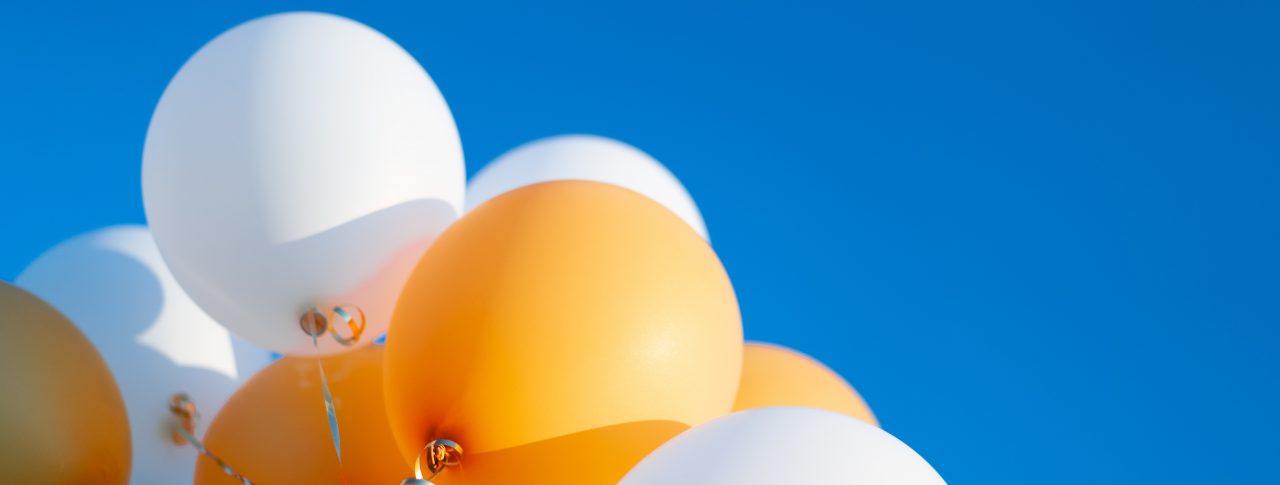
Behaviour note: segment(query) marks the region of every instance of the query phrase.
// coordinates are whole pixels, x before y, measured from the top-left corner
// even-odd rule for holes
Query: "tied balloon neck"
[[[432,480],[448,467],[460,466],[463,453],[462,447],[456,442],[445,439],[437,439],[429,442],[421,449],[414,463],[414,477],[405,479],[400,485],[433,485]]]
[[[311,307],[299,318],[299,325],[303,333],[311,337],[314,344],[318,347],[318,338],[329,333],[336,342],[343,346],[352,346],[359,342],[366,327],[367,322],[365,314],[360,307],[348,304],[333,307],[328,316],[316,307]],[[342,336],[335,326],[330,324],[330,316],[345,323],[350,336]]]
[[[178,446],[183,446],[189,443],[188,436],[193,436],[195,432],[196,423],[199,418],[199,414],[196,405],[187,394],[179,392],[170,397],[169,404],[169,408],[170,412],[178,421],[171,436],[173,443]]]

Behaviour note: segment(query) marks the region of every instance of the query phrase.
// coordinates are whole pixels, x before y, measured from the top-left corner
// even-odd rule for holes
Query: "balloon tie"
[[[415,477],[403,480],[400,485],[432,485],[431,481],[447,467],[460,466],[463,453],[462,447],[454,441],[443,439],[437,439],[429,442],[422,448],[415,461],[414,466]],[[424,477],[423,467],[432,474]]]
[[[313,345],[318,346],[317,337],[327,332],[340,345],[348,347],[357,344],[360,340],[366,327],[367,322],[366,315],[360,307],[353,305],[339,305],[332,308],[332,314],[346,323],[347,328],[351,331],[351,337],[343,337],[334,326],[329,325],[329,318],[315,307],[310,308],[301,318],[299,323],[304,333],[313,338]]]
[[[172,438],[175,444],[180,446],[189,443],[202,455],[214,462],[225,474],[237,480],[243,485],[252,485],[249,479],[236,472],[222,459],[208,450],[200,440],[195,437],[195,426],[199,416],[195,403],[184,393],[177,393],[170,398],[169,405],[170,413],[180,420],[173,428],[173,434]]]
[[[327,378],[323,365],[317,338],[328,330],[333,330],[329,327],[327,318],[314,307],[300,318],[300,325],[305,333],[310,336],[317,354],[316,363],[322,389],[323,401],[329,425],[331,438],[339,466],[339,471],[343,469],[340,432],[336,410]],[[361,317],[358,330],[349,313],[336,306],[335,313],[340,317],[346,319],[354,334],[349,340],[340,338],[335,330],[332,335],[340,344],[347,345],[355,344],[363,330],[364,322],[363,311],[358,312]]]

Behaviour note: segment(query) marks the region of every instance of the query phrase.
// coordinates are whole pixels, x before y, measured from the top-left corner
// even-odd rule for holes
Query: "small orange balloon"
[[[131,437],[123,398],[107,365],[87,338],[64,316],[48,304],[22,289],[0,281],[0,482],[22,484],[124,484],[128,482],[131,463]]]
[[[425,254],[402,293],[387,337],[387,410],[402,453],[411,461],[428,441],[442,438],[460,443],[466,453],[459,473],[446,468],[437,483],[560,483],[565,473],[576,473],[574,483],[615,483],[642,456],[684,426],[695,425],[731,411],[742,363],[742,330],[731,282],[710,246],[674,213],[638,193],[612,185],[579,181],[557,181],[527,186],[494,198],[465,215],[440,237]],[[499,463],[520,463],[522,467],[499,471]],[[495,482],[470,477],[513,477]],[[575,469],[589,463],[603,470]]]
[[[338,419],[341,438],[342,459],[341,468],[335,453],[315,357],[286,357],[273,363],[250,379],[229,400],[211,423],[204,444],[237,472],[255,483],[286,485],[323,484],[379,485],[396,484],[411,474],[411,468],[398,451],[386,420],[382,383],[383,346],[367,345],[347,352],[322,358]],[[227,475],[211,460],[203,457],[197,461],[195,483],[205,485],[219,484],[240,485],[238,481]]]
[[[737,411],[774,406],[799,406],[823,409],[845,414],[878,426],[878,422],[861,396],[840,376],[812,358],[793,350],[770,344],[751,342],[745,345],[742,377],[733,411]]]

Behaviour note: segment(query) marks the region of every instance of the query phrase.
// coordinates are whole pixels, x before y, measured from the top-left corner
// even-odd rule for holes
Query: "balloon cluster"
[[[882,430],[865,402],[840,376],[802,354],[776,346],[745,342],[735,293],[689,193],[659,162],[627,144],[594,136],[562,136],[536,141],[503,154],[466,185],[461,145],[450,110],[431,78],[408,53],[382,34],[348,19],[312,12],[261,17],[227,31],[200,49],[172,79],[152,116],[141,165],[148,226],[110,227],[72,239],[39,257],[12,285],[0,284],[0,433],[0,480],[9,483],[257,483],[262,484],[761,483],[942,484],[934,470],[907,446]]]

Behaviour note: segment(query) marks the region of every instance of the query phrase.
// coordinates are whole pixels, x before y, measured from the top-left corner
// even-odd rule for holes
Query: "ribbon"
[[[322,359],[317,358],[316,361],[322,387],[324,404],[329,424],[331,437],[339,465],[341,471],[342,468],[341,438],[335,406],[334,406],[331,392],[327,380],[327,375],[322,364]]]
[[[180,446],[189,443],[202,455],[211,460],[227,475],[237,480],[243,485],[252,485],[249,479],[236,472],[223,460],[208,450],[201,441],[194,437],[195,425],[199,417],[195,403],[184,393],[177,393],[170,398],[169,410],[179,421],[173,428],[174,433],[172,437],[175,444]]]
[[[447,467],[460,465],[463,452],[462,447],[454,441],[443,439],[437,439],[429,442],[421,449],[415,460],[414,467],[415,476],[402,481],[400,485],[433,485],[431,481]],[[427,471],[431,472],[430,476],[423,477],[424,464]]]
[[[366,325],[366,318],[364,312],[358,307],[351,305],[333,307],[333,314],[345,321],[352,334],[349,338],[342,337],[335,328],[329,325],[328,318],[316,308],[311,308],[300,318],[300,325],[305,333],[311,337],[317,353],[319,353],[318,337],[327,331],[331,334],[335,341],[344,346],[351,346],[357,343],[361,337]],[[321,358],[317,356],[316,363],[322,386],[323,400],[329,424],[330,432],[340,470],[342,469],[341,437],[336,410]],[[348,308],[354,311],[358,318],[354,318]]]
[[[300,326],[305,333],[313,338],[313,344],[318,346],[317,337],[327,332],[339,344],[345,346],[352,346],[359,342],[366,327],[367,321],[365,313],[358,306],[350,305],[340,305],[332,308],[332,314],[346,323],[347,328],[351,331],[351,337],[343,337],[334,326],[329,326],[329,318],[315,307],[310,308],[300,319]]]
[[[333,308],[333,313],[345,321],[352,334],[350,338],[344,338],[335,329],[331,328],[330,332],[335,341],[344,346],[351,346],[357,343],[361,337],[366,326],[366,316],[361,308],[351,305],[345,306],[337,306]],[[358,316],[358,319],[352,317],[347,308],[354,310]]]

